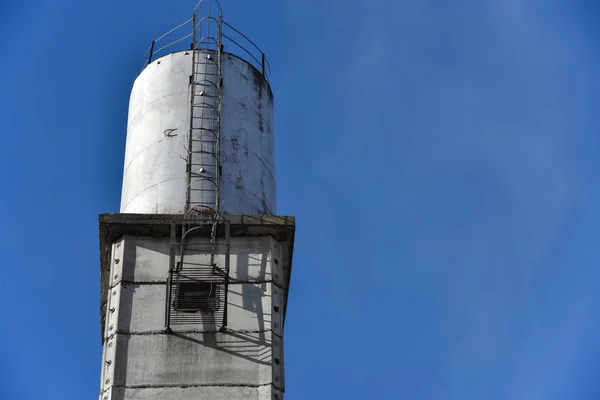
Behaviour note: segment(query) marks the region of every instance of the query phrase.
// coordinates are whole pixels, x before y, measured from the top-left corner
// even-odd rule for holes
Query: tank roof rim
[[[153,64],[158,61],[159,61],[168,56],[180,53],[191,52],[191,50],[177,50],[164,54],[159,57],[155,59],[150,63],[145,65],[142,69],[136,76],[134,80],[134,85],[137,80],[144,72],[149,65]],[[235,57],[249,65],[252,68],[259,74],[262,75],[262,72],[258,70],[258,68],[250,62],[242,57],[234,53],[226,52],[228,51],[223,51],[221,54]],[[272,90],[270,81],[263,76],[264,83],[266,83],[268,89],[272,96],[275,97]]]

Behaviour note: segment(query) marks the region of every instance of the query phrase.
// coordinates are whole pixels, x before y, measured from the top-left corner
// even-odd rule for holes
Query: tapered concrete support
[[[211,322],[172,326],[171,333],[165,329],[166,290],[169,262],[171,221],[181,220],[181,215],[107,214],[100,217],[101,274],[102,282],[101,302],[103,353],[101,400],[162,399],[229,399],[282,400],[285,387],[283,347],[283,332],[290,276],[295,224],[292,217],[253,216],[226,216],[231,225],[230,283],[227,309],[229,317],[226,329],[222,329],[222,320],[216,319]],[[209,239],[200,232],[193,240],[200,243]],[[206,255],[194,254],[199,260]]]

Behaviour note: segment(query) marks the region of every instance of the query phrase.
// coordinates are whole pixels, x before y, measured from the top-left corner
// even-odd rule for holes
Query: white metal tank
[[[121,203],[120,213],[177,214],[185,212],[187,183],[186,158],[190,125],[190,107],[192,64],[192,51],[180,51],[158,58],[148,65],[137,78],[133,86],[130,99]],[[221,71],[223,80],[221,92],[220,137],[221,176],[220,183],[220,212],[226,214],[239,214],[260,215],[276,213],[276,188],[274,158],[273,97],[270,87],[262,73],[249,63],[233,54],[222,53]],[[208,196],[201,193],[192,193],[191,196]]]

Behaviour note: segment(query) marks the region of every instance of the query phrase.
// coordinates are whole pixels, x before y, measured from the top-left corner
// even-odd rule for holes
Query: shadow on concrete
[[[271,335],[267,332],[271,330],[271,314],[263,310],[263,298],[267,290],[267,267],[268,251],[259,251],[262,246],[258,245],[247,249],[233,250],[231,254],[236,254],[237,264],[237,278],[231,282],[240,284],[242,299],[241,308],[256,314],[258,324],[258,331],[250,333],[230,331],[219,332],[222,325],[222,309],[216,313],[199,312],[192,315],[201,321],[198,331],[194,331],[189,319],[178,329],[177,323],[173,325],[171,335],[242,358],[268,366],[271,362]],[[167,291],[166,282],[136,282],[140,276],[147,275],[140,271],[133,272],[137,257],[136,250],[137,246],[160,254],[158,258],[162,260],[168,260],[169,252],[169,246],[161,243],[157,247],[157,242],[152,237],[148,240],[133,240],[133,245],[128,246],[124,266],[130,267],[123,271],[123,278],[127,286],[154,285],[163,285]],[[131,330],[131,317],[134,298],[134,290],[124,290],[121,294],[121,306],[119,312],[119,332],[126,334]],[[120,340],[121,346],[120,353],[126,358],[128,339]],[[258,276],[250,278],[250,271],[258,271]],[[136,269],[147,268],[143,265],[136,265]],[[241,307],[230,303],[227,307]],[[154,317],[164,319],[164,315],[157,315]],[[156,269],[156,266],[148,266],[148,268]],[[121,380],[125,381],[126,377],[122,375]],[[165,265],[165,271],[168,271],[168,265]]]
[[[264,365],[270,365],[271,361],[271,340],[267,339],[264,334],[260,336],[256,334],[227,331],[223,333],[202,333],[202,340],[189,334],[174,332],[170,335],[207,347],[224,352],[231,355]]]

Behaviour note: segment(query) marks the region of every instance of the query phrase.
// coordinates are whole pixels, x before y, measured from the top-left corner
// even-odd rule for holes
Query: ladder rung
[[[196,167],[196,166],[203,167],[215,167],[215,163],[189,163],[189,165]]]
[[[207,88],[211,88],[211,90],[214,90],[214,94],[217,95],[219,91],[218,88],[217,84],[211,81],[207,80],[193,80],[192,83],[193,84],[196,86],[206,86]]]
[[[193,174],[192,172],[191,176],[192,178],[196,178],[194,183],[193,181],[192,183],[193,185],[197,185],[201,184],[202,180],[210,182],[211,184],[212,185],[216,187],[216,184],[213,177],[208,177],[197,174]],[[211,191],[215,191],[216,189],[214,190],[209,190]],[[191,190],[191,187],[188,189]]]
[[[187,264],[188,265],[203,266],[212,268],[214,265],[210,263],[197,263],[186,261],[182,261],[184,262],[180,264],[180,269],[183,265],[184,268]]]
[[[194,74],[196,75],[213,76],[217,77],[219,75],[215,72],[197,71],[195,71]],[[216,83],[215,84],[216,86]]]

